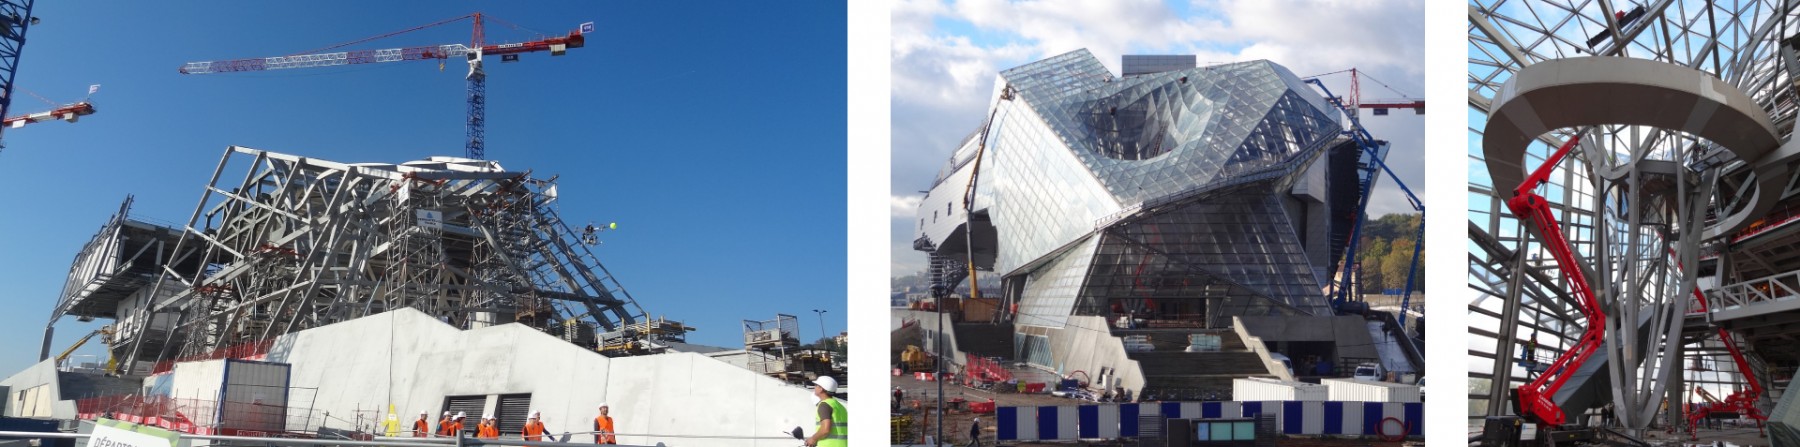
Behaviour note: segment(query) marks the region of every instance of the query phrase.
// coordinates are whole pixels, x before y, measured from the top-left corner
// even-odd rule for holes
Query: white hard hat
[[[534,410],[530,413],[530,417],[536,418],[535,417],[541,416],[541,412],[539,411]]]
[[[602,407],[609,407],[608,403],[604,402],[602,402],[597,406]]]
[[[460,411],[455,414],[455,418],[459,419],[466,418],[466,413]]]
[[[824,389],[827,393],[835,393],[837,389],[838,385],[836,380],[829,376],[819,376],[813,383]]]
[[[422,416],[428,416],[429,412],[426,410],[421,410],[419,414]]]

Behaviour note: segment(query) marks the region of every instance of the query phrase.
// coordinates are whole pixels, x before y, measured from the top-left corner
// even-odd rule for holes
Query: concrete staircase
[[[1211,399],[1229,400],[1233,379],[1247,377],[1271,377],[1260,358],[1246,347],[1240,338],[1232,331],[1208,332],[1221,337],[1221,350],[1216,352],[1184,352],[1187,345],[1186,336],[1192,330],[1136,330],[1132,331],[1115,331],[1116,336],[1149,335],[1156,350],[1149,352],[1132,352],[1129,357],[1138,362],[1146,381],[1144,392],[1145,397],[1157,397],[1172,394],[1177,398],[1191,400]]]

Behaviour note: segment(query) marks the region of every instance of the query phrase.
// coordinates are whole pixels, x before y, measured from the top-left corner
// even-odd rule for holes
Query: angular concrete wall
[[[61,386],[54,359],[47,359],[0,381],[0,387],[7,389],[7,395],[0,397],[8,400],[4,412],[0,416],[72,419],[76,416],[76,408],[73,400],[63,400]],[[21,405],[20,400],[21,395],[29,395],[31,401]]]
[[[1058,373],[1066,375],[1078,370],[1086,372],[1097,379],[1101,367],[1108,367],[1115,371],[1112,386],[1121,386],[1131,391],[1135,397],[1142,391],[1145,381],[1140,365],[1136,360],[1130,359],[1121,339],[1112,335],[1104,318],[1097,316],[1070,316],[1062,329],[1045,329],[1020,325],[1020,332],[1041,331],[1047,335],[1053,356],[1060,364],[1056,365]]]
[[[699,354],[683,353],[611,359],[515,323],[461,332],[411,308],[295,333],[278,339],[266,360],[292,364],[292,387],[318,389],[310,407],[347,419],[357,410],[384,409],[391,403],[403,421],[414,419],[420,410],[430,411],[434,422],[446,396],[529,393],[551,432],[590,432],[598,403],[607,402],[621,434],[677,434],[691,436],[768,437],[797,425],[812,433],[815,401],[808,388],[795,387]],[[747,446],[759,445],[792,447],[794,440],[673,439],[644,436],[619,436],[620,444],[668,443]],[[304,390],[294,391],[293,406],[308,407]],[[593,437],[579,434],[571,442],[590,442]],[[342,422],[331,421],[332,428],[346,428]]]

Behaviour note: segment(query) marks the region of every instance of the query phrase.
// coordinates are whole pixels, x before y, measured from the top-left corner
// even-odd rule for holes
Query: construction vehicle
[[[104,326],[89,333],[81,338],[54,358],[53,364],[60,368],[66,365],[63,364],[73,355],[73,353],[94,337],[98,335],[102,337],[103,344],[110,344],[114,333],[111,326]],[[108,370],[111,370],[113,360],[109,356],[108,363]]]
[[[1759,434],[1765,437],[1764,425],[1768,418],[1756,405],[1763,393],[1762,387],[1744,355],[1729,331],[1720,326],[1716,331],[1731,356],[1738,371],[1744,376],[1747,387],[1729,395],[1722,401],[1715,398],[1710,393],[1699,387],[1694,388],[1707,403],[1687,414],[1688,431],[1692,440],[1697,440],[1698,421],[1714,412],[1728,412],[1748,417],[1757,423]],[[1708,312],[1708,304],[1704,294],[1696,287],[1693,293],[1700,306],[1700,313]]]
[[[482,60],[486,56],[500,56],[502,62],[516,62],[521,54],[548,50],[552,56],[562,56],[569,48],[582,48],[585,43],[584,33],[593,31],[593,22],[588,22],[564,36],[542,38],[522,43],[491,45],[484,44],[483,14],[478,12],[422,26],[325,48],[330,49],[473,18],[473,34],[470,45],[457,44],[295,55],[263,58],[192,62],[183,65],[178,72],[185,74],[205,74],[319,67],[419,60],[436,60],[441,62],[451,58],[465,58],[470,68],[466,76],[468,104],[466,151],[467,158],[480,160],[485,158],[485,73]]]
[[[1532,381],[1517,388],[1514,404],[1516,413],[1526,421],[1538,424],[1543,438],[1557,440],[1592,439],[1597,435],[1588,429],[1564,430],[1562,426],[1568,422],[1568,416],[1552,398],[1602,345],[1607,316],[1595,297],[1583,270],[1579,266],[1548,201],[1535,190],[1548,182],[1550,174],[1579,142],[1582,138],[1578,132],[1554,152],[1515,189],[1513,197],[1505,203],[1515,216],[1531,223],[1546,250],[1555,258],[1559,270],[1569,282],[1569,289],[1587,323],[1578,341],[1559,356]],[[1509,435],[1514,439],[1488,441],[1516,444],[1519,430],[1511,430]]]

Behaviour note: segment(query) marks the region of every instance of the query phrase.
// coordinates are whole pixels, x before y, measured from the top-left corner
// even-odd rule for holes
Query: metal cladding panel
[[[1107,439],[1111,439],[1121,437],[1121,425],[1124,420],[1121,416],[1120,406],[1112,405],[1099,406],[1098,414],[1099,413],[1096,438]]]
[[[1137,437],[1139,430],[1137,423],[1141,405],[1133,403],[1119,405],[1119,421],[1120,431],[1119,435],[1122,437]]]
[[[1345,435],[1361,435],[1369,432],[1364,431],[1365,425],[1362,421],[1364,420],[1365,402],[1336,402],[1341,404],[1342,412],[1342,421],[1341,433]]]
[[[1343,434],[1345,427],[1345,403],[1341,402],[1321,402],[1323,415],[1323,425],[1321,431],[1322,434]]]
[[[511,394],[499,396],[496,416],[500,432],[504,434],[517,434],[521,433],[531,410],[531,394]]]
[[[1017,430],[1015,439],[1023,441],[1035,441],[1040,440],[1038,407],[1018,407],[1015,419],[1015,423]]]
[[[463,432],[472,433],[476,430],[481,416],[485,409],[487,395],[475,395],[473,396],[446,396],[445,410],[450,412],[454,415],[460,412],[466,416],[463,420],[464,427]]]
[[[287,431],[286,414],[291,367],[287,364],[232,359],[224,362],[224,374],[220,397],[219,425],[221,429],[249,430],[275,432]]]
[[[1359,402],[1382,402],[1411,403],[1422,402],[1422,395],[1417,385],[1408,385],[1347,379],[1322,379],[1321,382],[1328,388],[1329,400],[1334,401]]]
[[[1238,378],[1233,380],[1233,399],[1248,401],[1252,400],[1265,401],[1324,401],[1329,399],[1328,389],[1324,385],[1299,382],[1292,382],[1275,380]]]
[[[1077,406],[1060,406],[1058,409],[1057,423],[1061,426],[1066,428],[1059,430],[1057,439],[1062,440],[1074,440],[1079,439],[1078,423]]]
[[[996,441],[1009,441],[1018,439],[1018,409],[1015,407],[1000,407],[996,409],[995,419],[996,435]]]

